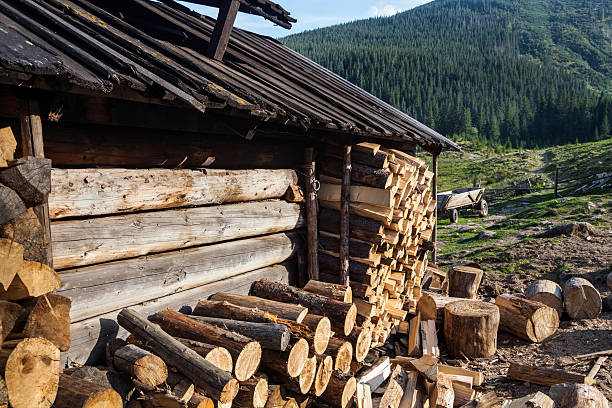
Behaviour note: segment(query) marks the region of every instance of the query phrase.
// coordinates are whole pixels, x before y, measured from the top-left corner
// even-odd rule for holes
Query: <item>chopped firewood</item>
[[[471,377],[472,381],[468,381],[474,386],[480,386],[484,381],[484,374],[480,372],[469,370],[465,368],[452,366],[444,364],[438,364],[438,370],[443,373],[453,378],[453,376],[464,377]]]
[[[70,317],[71,299],[60,295],[49,293],[38,298],[34,307],[29,314],[24,329],[24,333],[25,337],[39,337],[48,339],[62,351],[67,351],[70,347]]]
[[[279,352],[268,350],[263,350],[262,366],[272,371],[281,376],[287,376],[291,378],[299,377],[308,359],[309,346],[307,341],[304,339],[299,339],[283,352]]]
[[[332,337],[329,342],[326,352],[334,358],[334,370],[338,370],[344,373],[349,373],[352,359],[353,359],[353,348],[352,344],[348,341],[343,340],[338,338]]]
[[[27,157],[25,163],[5,169],[0,169],[0,183],[14,190],[20,197],[27,207],[32,207],[43,204],[47,201],[47,197],[51,190],[51,160],[45,158],[33,157]]]
[[[380,408],[399,408],[401,400],[402,400],[406,386],[408,382],[408,375],[400,365],[396,365],[391,375],[387,386],[379,405]]]
[[[479,357],[487,357],[491,356],[496,352],[497,346],[497,335],[500,318],[500,313],[498,307],[489,303],[471,300],[463,300],[450,303],[445,306],[444,321],[444,333],[449,353],[452,356],[459,356],[463,354],[470,358]]]
[[[437,381],[438,375],[438,365],[437,367],[438,359],[430,355],[425,355],[422,357],[417,359],[409,360],[409,364],[427,380],[433,382]]]
[[[460,382],[452,381],[452,385],[454,394],[454,406],[460,406],[470,402],[476,397],[477,392],[470,387]]]
[[[455,396],[452,381],[446,376],[444,374],[438,373],[437,380],[433,389],[430,400],[430,406],[434,408],[453,408]]]
[[[324,401],[334,408],[346,408],[350,407],[353,401],[356,390],[356,381],[354,377],[348,374],[335,370],[332,373],[326,389],[322,395]]]
[[[18,304],[0,300],[0,346],[2,346],[2,343],[13,329],[17,321],[23,312],[23,308]]]
[[[264,408],[268,399],[268,383],[266,379],[261,377],[254,377],[244,382],[241,382],[238,393],[232,403],[232,405],[241,408]]]
[[[499,328],[513,334],[523,339],[534,342],[541,342],[555,333],[559,326],[559,316],[556,310],[539,302],[505,294],[497,297],[494,303],[498,306],[500,314],[500,321]]]
[[[54,270],[47,265],[34,261],[25,260],[22,264],[12,282],[6,291],[0,289],[0,298],[8,300],[18,300],[30,297],[37,297],[48,293],[60,288],[61,284],[60,278]]]
[[[583,278],[574,277],[570,279],[565,283],[563,292],[564,296],[564,308],[572,319],[590,319],[595,318],[601,313],[602,305],[602,300],[600,294],[590,282]]]
[[[8,167],[8,161],[13,160],[17,144],[16,140],[10,127],[5,127],[0,129],[0,167]]]
[[[462,406],[461,408],[502,408],[506,402],[506,400],[497,396],[497,394],[493,391],[491,391],[479,396],[474,400]]]
[[[187,404],[188,408],[215,408],[215,404],[213,400],[210,398],[202,394],[198,393],[194,393],[194,394]]]
[[[422,353],[425,355],[430,355],[434,357],[439,357],[440,353],[438,345],[438,342],[435,324],[435,320],[421,321],[420,327],[422,348]]]
[[[534,383],[535,384],[550,386],[567,382],[583,383],[589,385],[593,385],[596,381],[584,375],[570,373],[564,370],[555,369],[524,365],[515,363],[511,363],[510,367],[506,376],[510,380]]]
[[[408,356],[421,356],[421,341],[420,318],[420,314],[418,314],[410,320],[410,326],[408,340]]]
[[[536,393],[514,400],[512,400],[508,406],[508,408],[554,408],[554,401],[549,397],[541,392],[536,392]]]
[[[391,365],[389,357],[383,357],[377,361],[374,365],[364,372],[362,374],[357,380],[360,385],[367,384],[371,390],[376,390],[391,374]]]
[[[0,283],[3,289],[7,290],[21,266],[23,262],[23,257],[24,249],[23,245],[11,240],[3,238],[0,238]]]

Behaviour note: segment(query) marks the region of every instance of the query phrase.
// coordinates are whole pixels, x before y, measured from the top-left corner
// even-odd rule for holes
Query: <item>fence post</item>
[[[559,174],[559,170],[557,166],[555,169],[554,192],[554,198],[557,198],[558,196],[558,188]]]

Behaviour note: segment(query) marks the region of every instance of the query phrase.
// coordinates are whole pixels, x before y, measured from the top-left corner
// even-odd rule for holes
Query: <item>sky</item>
[[[304,31],[327,26],[371,17],[392,15],[418,6],[427,3],[432,0],[294,0],[274,0],[292,14],[290,15],[298,20],[290,31],[277,26],[262,17],[239,13],[235,26],[262,34],[277,38]],[[211,8],[190,3],[182,3],[203,14],[216,18],[217,10]]]

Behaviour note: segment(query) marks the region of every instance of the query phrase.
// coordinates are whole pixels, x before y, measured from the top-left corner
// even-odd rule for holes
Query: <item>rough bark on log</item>
[[[382,169],[388,167],[388,152],[378,151],[375,153],[359,150],[356,146],[352,146],[351,153],[351,161],[369,166]],[[343,159],[343,149],[339,146],[330,145],[326,148],[325,155],[339,159]]]
[[[127,402],[132,396],[136,389],[130,378],[124,374],[110,370],[103,370],[90,366],[84,366],[80,367],[64,369],[63,373],[82,380],[90,382],[105,388],[110,388],[116,391],[121,397],[124,402]]]
[[[572,384],[562,397],[560,404],[560,408],[607,408],[609,404],[605,396],[597,389],[591,386],[584,384]]]
[[[24,249],[23,245],[8,239],[0,238],[0,283],[4,290],[8,289],[16,274],[23,262],[23,257]]]
[[[6,338],[13,329],[16,323],[20,317],[24,310],[21,306],[15,303],[0,300],[0,348]]]
[[[20,244],[24,247],[23,259],[40,262],[48,265],[53,259],[49,259],[47,251],[49,243],[45,240],[45,232],[43,227],[34,211],[31,207],[22,215],[5,224],[0,224],[0,237],[5,238]]]
[[[314,334],[313,335],[307,334],[309,335],[300,334],[306,332],[303,330],[298,330],[294,331],[292,327],[296,324],[287,324],[290,322],[280,321],[277,320],[278,323],[286,324],[296,336],[301,336],[307,339],[312,345],[314,352],[319,355],[324,353],[327,349],[329,341],[333,334],[330,320],[326,317],[308,313],[302,323],[302,324],[311,330]]]
[[[518,381],[528,382],[541,385],[550,386],[567,382],[583,383],[589,385],[593,385],[596,381],[584,375],[569,373],[563,370],[540,367],[511,363],[510,367],[506,376],[508,379]]]
[[[60,374],[59,387],[54,406],[58,408],[119,408],[123,407],[123,402],[121,396],[111,388],[106,388],[96,384],[65,374]]]
[[[28,209],[16,192],[0,183],[0,225],[5,224],[18,217],[23,215]]]
[[[49,199],[50,214],[52,219],[79,216],[88,216],[180,207],[263,200],[282,197],[288,186],[296,181],[297,176],[293,170],[181,170],[153,169],[140,170],[122,169],[61,169],[53,168],[52,173],[52,189]]]
[[[238,306],[254,308],[276,315],[281,318],[295,321],[301,323],[309,310],[308,308],[298,305],[288,304],[277,301],[260,298],[255,296],[241,295],[224,292],[219,292],[210,297],[210,300],[219,301],[225,301]]]
[[[559,326],[559,316],[554,309],[542,303],[509,295],[501,295],[496,298],[495,303],[498,306],[500,314],[500,328],[523,339],[534,342],[541,342],[555,333]]]
[[[384,231],[384,226],[382,222],[373,220],[356,214],[350,214],[350,237],[378,245],[382,243],[382,239],[381,235]],[[329,233],[338,234],[340,233],[339,225],[340,221],[340,212],[334,209],[322,208],[320,214],[319,225],[321,230]]]
[[[240,387],[235,399],[233,400],[232,405],[241,408],[264,408],[268,398],[268,383],[266,379],[261,377],[254,377],[246,381],[240,383]]]
[[[24,335],[27,337],[41,337],[50,341],[63,352],[70,348],[70,316],[71,300],[63,296],[51,293],[49,293],[38,298],[34,307],[29,314],[24,329]]]
[[[334,370],[338,371],[349,374],[351,366],[351,362],[353,358],[353,348],[352,344],[348,341],[334,337],[329,339],[329,343],[326,352],[331,355],[334,359]]]
[[[322,399],[326,401],[332,408],[347,408],[351,406],[354,399],[354,395],[356,390],[356,381],[354,377],[347,373],[336,370],[332,372],[332,373],[326,389],[322,395]]]
[[[20,341],[8,357],[4,371],[6,385],[11,406],[15,408],[49,408],[56,399],[58,387],[60,368],[60,350],[46,339],[36,338],[30,338]]]
[[[27,157],[26,162],[20,165],[0,170],[0,182],[13,190],[19,195],[27,207],[32,207],[44,204],[46,201],[51,189],[51,160],[37,157]]]
[[[276,352],[268,350],[264,350],[262,356],[262,366],[283,377],[288,376],[292,378],[298,377],[302,371],[308,359],[309,345],[305,339],[300,339],[292,344],[290,348],[283,352]]]
[[[114,366],[121,371],[129,375],[139,383],[147,387],[154,387],[163,383],[168,377],[168,370],[163,360],[157,356],[132,344],[129,344],[116,350],[113,356],[113,360]]]
[[[0,289],[0,298],[8,300],[18,300],[30,297],[37,297],[53,291],[60,288],[61,284],[60,278],[52,268],[39,262],[26,260],[22,264],[9,287],[6,291]]]
[[[174,336],[200,341],[226,348],[230,353],[234,361],[234,375],[240,381],[244,381],[250,378],[256,371],[259,365],[262,351],[259,342],[255,341],[250,338],[212,324],[206,323],[184,315],[171,309],[167,309],[157,313],[151,317],[151,321],[157,324],[165,331]]]
[[[448,272],[449,288],[449,292],[450,296],[471,299],[475,299],[484,273],[481,269],[471,267],[462,265],[453,265]]]
[[[303,291],[284,284],[270,281],[265,278],[254,283],[251,291],[253,295],[273,300],[305,305],[313,313],[328,317],[333,323],[338,322],[343,329],[347,336],[353,329],[356,318],[356,306],[337,301],[333,299]]]
[[[527,288],[525,292],[525,297],[530,300],[542,303],[556,310],[560,319],[563,312],[563,297],[562,288],[556,283],[551,280],[537,280],[531,283]]]
[[[303,290],[313,293],[328,297],[346,303],[352,303],[352,291],[350,286],[347,286],[325,282],[318,281],[314,280],[310,280],[303,288]]]
[[[385,189],[391,185],[392,179],[392,173],[386,169],[378,169],[357,163],[352,165],[351,174],[351,181],[378,188]],[[327,160],[322,161],[322,167],[321,172],[328,175],[339,178],[343,177],[344,170],[342,165],[342,161],[331,158]]]
[[[565,283],[563,292],[564,296],[564,308],[572,319],[588,319],[595,318],[601,313],[602,305],[602,301],[599,293],[589,281],[583,278],[579,278],[575,277],[570,279]]]
[[[497,343],[497,333],[500,321],[500,313],[498,307],[492,304],[484,302],[469,300],[464,300],[450,303],[445,306],[444,325],[444,333],[449,353],[453,356],[461,356],[462,353],[471,358],[484,357],[492,356],[496,351]]]
[[[175,367],[181,373],[190,379],[214,398],[223,402],[228,402],[233,400],[238,390],[238,382],[227,372],[219,369],[192,350],[175,339],[171,335],[166,333],[157,325],[151,323],[143,317],[128,309],[123,309],[118,316],[119,324],[136,336],[149,343],[155,348],[158,355],[168,364]]]

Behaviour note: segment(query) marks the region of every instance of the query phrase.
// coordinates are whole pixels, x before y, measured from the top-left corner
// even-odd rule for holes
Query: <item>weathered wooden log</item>
[[[5,224],[18,217],[26,213],[27,207],[17,193],[8,187],[0,183],[0,225]]]
[[[23,245],[8,239],[0,238],[0,283],[5,291],[10,285],[21,266],[23,262],[23,257],[24,249]]]
[[[351,332],[354,326],[356,318],[356,307],[353,305],[337,301],[333,299],[303,291],[284,284],[270,281],[265,278],[254,283],[251,291],[253,295],[273,300],[305,305],[313,313],[328,317],[332,321],[332,325],[336,322],[344,329],[344,333],[347,335]]]
[[[151,317],[151,321],[157,324],[165,331],[174,336],[200,341],[226,348],[232,356],[234,363],[234,375],[240,381],[244,381],[251,377],[256,371],[259,365],[261,357],[261,347],[259,342],[255,341],[250,338],[212,324],[206,323],[184,315],[171,309],[167,309],[157,313]]]
[[[309,309],[305,307],[297,305],[283,303],[278,301],[263,299],[255,296],[241,295],[224,292],[219,292],[210,297],[210,300],[217,301],[225,301],[235,305],[251,308],[255,308],[276,315],[281,318],[295,321],[301,323],[307,314]]]
[[[464,300],[450,303],[445,306],[444,327],[444,333],[449,353],[453,356],[461,356],[462,353],[471,358],[484,357],[490,357],[496,352],[497,344],[497,333],[500,322],[500,313],[498,307],[492,304],[484,302],[469,300]]]
[[[572,384],[563,396],[559,406],[562,408],[607,408],[609,405],[607,400],[601,391],[591,386],[584,384]]]
[[[146,387],[154,387],[163,383],[168,377],[168,370],[163,360],[157,356],[132,344],[129,344],[116,350],[113,356],[113,360],[114,366],[121,371],[129,375],[140,384]]]
[[[241,408],[264,408],[268,399],[268,383],[266,379],[262,377],[254,377],[244,382],[241,382],[238,393],[232,403],[232,405]]]
[[[315,148],[309,147],[304,150],[304,159],[305,163],[304,168],[305,173],[306,201],[307,227],[307,243],[306,247],[307,259],[306,268],[307,266],[307,274],[309,279],[319,279],[319,268],[317,255],[318,243],[318,218],[317,191],[319,186],[316,179],[316,165]]]
[[[150,212],[56,222],[51,224],[51,233],[53,245],[54,267],[58,269],[93,264],[213,243],[291,230],[304,225],[304,219],[299,205],[276,200]]]
[[[33,297],[37,297],[58,289],[61,285],[60,279],[56,272],[49,266],[39,262],[26,260],[22,264],[12,282],[9,286],[7,290],[0,289],[0,298],[8,300],[18,300]]]
[[[353,260],[349,260],[349,274],[351,281],[363,283],[370,286],[374,286],[376,278],[374,270],[369,265]],[[329,271],[333,275],[334,283],[339,282],[339,277],[338,273],[339,269],[339,258],[328,253],[319,252],[319,262],[321,270]]]
[[[106,388],[88,381],[65,374],[61,374],[59,378],[59,387],[55,401],[55,407],[60,408],[119,408],[123,407],[123,402],[121,396],[111,388]]]
[[[475,299],[484,273],[481,269],[463,265],[454,265],[448,270],[449,290],[450,296],[471,299]]]
[[[303,290],[313,293],[328,297],[346,303],[352,303],[352,291],[350,286],[345,286],[326,282],[311,280],[304,286]]]
[[[128,309],[123,309],[118,316],[118,323],[134,335],[151,344],[156,349],[156,353],[168,364],[174,367],[198,386],[202,388],[212,397],[223,402],[228,402],[233,400],[238,390],[238,382],[227,372],[219,369],[192,350],[175,339],[171,335],[166,333],[157,325],[150,322],[143,317]]]
[[[589,281],[583,278],[574,277],[570,279],[565,283],[563,292],[564,294],[564,308],[572,319],[586,319],[595,318],[601,313],[602,305],[602,301],[599,293]]]
[[[350,228],[350,237],[374,244],[378,245],[382,244],[382,235],[384,232],[384,226],[382,222],[355,214],[351,214],[349,224]],[[340,214],[337,210],[326,208],[322,208],[320,212],[319,221],[320,230],[330,233],[336,234],[340,234]]]
[[[0,224],[0,237],[5,238],[22,245],[24,249],[23,255],[23,259],[40,262],[48,265],[53,261],[49,257],[47,252],[49,243],[45,237],[45,231],[33,208],[30,208],[22,215],[5,224]]]
[[[331,373],[331,375],[326,389],[322,395],[322,397],[332,408],[346,408],[351,407],[356,389],[356,382],[355,378],[347,373],[336,370]]]
[[[27,337],[41,337],[50,341],[62,351],[67,351],[70,347],[70,313],[71,303],[70,299],[60,295],[49,293],[38,298],[33,308],[29,314],[24,329],[24,335]]]
[[[10,405],[15,408],[30,408],[35,407],[46,408],[50,407],[56,399],[60,372],[60,350],[46,339],[38,338],[29,338],[20,341],[9,355],[5,365],[4,373]]]
[[[262,200],[282,197],[289,185],[296,182],[297,176],[293,170],[181,170],[155,169],[138,170],[124,169],[61,169],[53,168],[52,173],[52,190],[49,196],[50,215],[52,219],[80,216],[88,216],[180,207]]]
[[[284,351],[287,347],[291,338],[291,332],[286,325],[275,323],[269,323],[247,322],[238,320],[224,319],[211,317],[197,316],[192,316],[194,319],[220,327],[233,332],[241,334],[259,342],[261,347],[273,350]]]
[[[332,356],[320,355],[322,356],[316,356],[317,360],[317,368],[313,385],[312,386],[311,391],[314,396],[317,397],[321,396],[326,389],[330,380],[331,375],[334,370],[334,364]]]
[[[299,339],[291,345],[291,348],[283,352],[278,352],[267,350],[263,350],[262,360],[261,362],[263,367],[283,377],[287,376],[293,378],[298,377],[302,371],[308,359],[309,345],[305,339]]]
[[[369,259],[376,256],[377,245],[367,242],[355,239],[351,239],[349,242],[349,253],[350,257],[364,259]],[[340,237],[337,235],[325,232],[321,232],[319,236],[319,245],[321,249],[335,253],[340,253]]]
[[[334,370],[339,371],[343,373],[349,373],[351,366],[351,362],[353,358],[353,348],[352,344],[348,341],[343,340],[335,337],[329,338],[329,343],[326,352],[334,358]]]
[[[295,254],[299,238],[293,233],[280,233],[271,235],[182,250],[74,269],[62,274],[62,288],[57,292],[72,299],[71,320],[75,322],[135,304],[155,299],[191,288],[214,282],[285,261]]]
[[[313,334],[312,336],[308,334],[304,335],[304,330],[295,331],[295,336],[300,336],[300,335],[308,340],[316,354],[323,354],[327,349],[329,341],[333,334],[330,320],[327,317],[308,313],[302,323],[304,326],[308,327]],[[289,322],[281,321],[277,321],[280,323],[285,324],[294,332],[292,328],[295,324],[286,324]]]
[[[392,181],[392,173],[386,169],[378,169],[361,164],[356,163],[352,165],[351,174],[351,181],[378,188],[385,189],[391,185]],[[326,174],[338,178],[342,178],[344,172],[342,164],[342,161],[330,158],[323,161],[321,171]]]
[[[44,204],[46,201],[51,189],[51,160],[45,158],[33,157],[27,157],[23,164],[0,170],[0,182],[13,190],[19,195],[27,207],[31,207]]]
[[[525,297],[530,300],[542,303],[556,310],[560,318],[563,312],[563,296],[562,289],[556,282],[541,279],[533,282],[528,286],[525,292]]]
[[[366,249],[368,259],[372,250],[375,251],[371,244],[365,243],[362,246],[361,243],[357,243],[354,248],[349,246],[350,237],[349,222],[349,212],[351,197],[351,173],[352,169],[351,156],[351,146],[347,144],[344,148],[343,161],[343,168],[344,172],[342,182],[340,194],[340,210],[341,214],[340,221],[340,233],[338,237],[338,250],[340,261],[340,284],[348,286],[350,282],[348,269],[349,263],[349,257],[351,252],[358,253]],[[320,238],[327,234],[320,231]],[[319,245],[326,246],[320,241]],[[366,246],[370,246],[369,250]],[[327,238],[331,237],[328,234]]]
[[[3,342],[9,334],[13,329],[16,323],[24,311],[22,307],[18,304],[0,300],[0,348]]]
[[[506,375],[509,380],[519,381],[548,386],[569,382],[580,383],[590,385],[594,384],[595,380],[584,375],[570,373],[564,370],[555,369],[535,366],[524,365],[515,363],[511,363],[508,371]]]
[[[500,314],[499,328],[523,339],[534,342],[540,342],[551,336],[558,330],[559,324],[559,316],[555,309],[547,306],[542,303],[505,294],[497,297],[494,303],[498,306]]]

